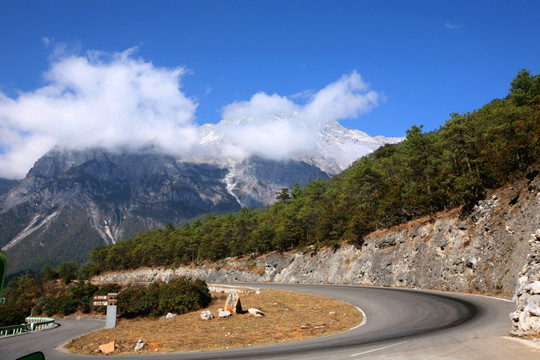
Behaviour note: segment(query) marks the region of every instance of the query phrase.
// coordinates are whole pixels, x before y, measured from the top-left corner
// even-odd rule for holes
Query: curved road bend
[[[327,285],[323,286],[290,284],[257,283],[253,284],[240,284],[261,288],[276,288],[313,293],[342,300],[362,308],[367,317],[367,324],[342,333],[315,339],[247,348],[220,351],[165,354],[146,354],[114,357],[122,359],[295,359],[374,359],[381,358],[394,360],[409,359],[538,359],[540,351],[503,337],[510,331],[509,313],[514,310],[514,303],[500,299],[470,295],[397,289]],[[8,338],[0,339],[0,359],[12,359],[36,350],[44,351],[47,359],[96,359],[96,356],[78,356],[55,350],[69,339],[104,326],[104,322],[94,321],[64,321],[57,328]]]

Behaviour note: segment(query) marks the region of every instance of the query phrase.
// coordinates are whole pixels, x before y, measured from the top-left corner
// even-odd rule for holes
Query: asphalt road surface
[[[115,358],[156,359],[373,359],[401,360],[408,359],[432,360],[453,359],[540,359],[540,349],[528,346],[506,337],[510,330],[509,313],[515,309],[514,303],[507,300],[482,296],[426,291],[348,286],[329,286],[282,284],[257,284],[246,285],[261,288],[276,288],[313,293],[345,301],[361,308],[367,319],[364,324],[346,332],[315,339],[254,347],[219,351],[119,356]],[[67,353],[58,349],[70,339],[103,327],[104,321],[80,320],[59,320],[57,328],[0,339],[0,359],[12,359],[39,350],[45,353],[46,359],[96,359],[96,356],[82,356]]]

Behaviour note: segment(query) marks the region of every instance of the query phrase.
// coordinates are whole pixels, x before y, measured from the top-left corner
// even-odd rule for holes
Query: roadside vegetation
[[[81,271],[88,276],[111,270],[123,270],[145,267],[186,265],[207,260],[213,261],[227,257],[289,250],[294,248],[336,246],[343,242],[361,245],[365,236],[373,231],[386,228],[441,211],[460,207],[467,211],[490,189],[494,189],[524,175],[530,167],[540,162],[540,75],[531,75],[529,71],[521,70],[512,81],[508,96],[504,99],[497,99],[471,113],[455,114],[437,131],[424,133],[421,126],[412,126],[402,143],[383,146],[369,156],[360,159],[344,172],[328,180],[314,180],[304,188],[283,189],[277,196],[278,202],[266,209],[243,208],[239,213],[220,216],[208,215],[202,220],[176,227],[170,224],[164,229],[151,230],[111,246],[99,246],[91,252],[89,262]]]

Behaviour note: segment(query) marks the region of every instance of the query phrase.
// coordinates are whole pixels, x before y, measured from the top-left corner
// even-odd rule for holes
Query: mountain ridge
[[[384,143],[386,138],[371,139],[368,135],[342,127],[339,123],[329,123],[324,133],[319,133],[318,152],[284,159],[269,159],[257,154],[238,159],[222,156],[212,156],[221,151],[219,133],[227,123],[201,126],[201,132],[207,131],[210,137],[201,137],[201,152],[194,156],[181,157],[165,154],[151,147],[138,150],[91,148],[80,150],[54,148],[37,161],[24,179],[12,184],[12,188],[0,197],[0,244],[10,257],[10,273],[27,269],[38,270],[42,264],[73,260],[83,262],[91,249],[100,244],[112,244],[146,230],[172,223],[176,224],[206,213],[237,211],[243,206],[256,207],[267,206],[274,202],[276,194],[282,188],[292,189],[294,182],[304,186],[313,179],[328,177],[342,170],[343,160],[338,161],[331,155],[352,151],[362,156]],[[39,253],[42,260],[28,261],[28,256]],[[400,138],[389,138],[387,142],[396,142]],[[71,249],[77,249],[77,254],[72,254]]]

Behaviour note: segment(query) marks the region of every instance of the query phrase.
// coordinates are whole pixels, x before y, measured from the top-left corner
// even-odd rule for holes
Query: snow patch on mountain
[[[372,137],[360,130],[344,128],[338,121],[330,120],[316,126],[316,129],[309,129],[316,135],[313,146],[305,146],[313,151],[297,152],[288,159],[303,161],[318,167],[329,175],[333,175],[344,170],[359,158],[368,154],[387,143],[397,143],[402,141],[403,137],[388,137],[380,136]],[[248,152],[243,154],[239,153],[232,154],[223,148],[229,145],[226,135],[230,133],[230,128],[236,126],[263,126],[268,123],[289,121],[290,115],[278,114],[272,119],[256,119],[252,117],[239,121],[223,120],[216,124],[205,124],[199,128],[200,144],[203,150],[198,156],[200,161],[208,161],[212,158],[230,168],[231,164],[235,164],[252,155],[273,159],[273,154],[258,153],[252,154]],[[305,129],[311,125],[307,122],[295,121],[296,126]],[[296,113],[295,120],[299,119]],[[194,157],[189,158],[193,161]]]
[[[359,158],[368,154],[387,143],[398,143],[404,139],[400,137],[388,137],[380,136],[372,137],[360,130],[344,128],[338,121],[332,120],[315,125],[311,124],[303,118],[301,114],[285,114],[279,113],[271,117],[262,118],[248,117],[241,120],[232,120],[226,119],[216,124],[203,124],[199,129],[201,151],[196,155],[181,160],[186,161],[217,164],[229,170],[223,181],[224,181],[230,194],[236,199],[241,206],[250,205],[241,200],[240,189],[244,191],[249,187],[253,192],[257,187],[259,192],[263,189],[257,185],[258,179],[246,173],[246,160],[254,156],[259,158],[280,161],[296,161],[315,166],[321,170],[327,175],[331,176],[344,170]],[[285,132],[297,129],[297,134],[304,134],[296,139],[289,141],[299,141],[298,147],[287,145],[288,149],[293,151],[287,157],[283,156],[283,140],[277,141],[272,151],[267,150],[272,146],[262,146],[258,148],[255,143],[257,139],[240,139],[231,135],[236,127],[245,129],[247,125],[253,129],[253,136],[256,137],[258,131],[273,131],[277,129]],[[265,183],[269,188],[264,190],[266,201],[262,201],[266,206],[273,198],[273,194],[277,188],[271,184]],[[245,145],[252,147],[252,151],[246,150]],[[250,199],[249,204],[255,204]]]

